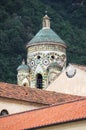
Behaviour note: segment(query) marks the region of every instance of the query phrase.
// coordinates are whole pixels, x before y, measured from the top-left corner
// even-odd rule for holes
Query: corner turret
[[[21,65],[17,68],[18,73],[17,76],[17,81],[18,85],[23,86],[29,86],[30,84],[30,73],[29,75],[30,71],[30,67],[27,65],[26,65],[24,60],[23,60]]]

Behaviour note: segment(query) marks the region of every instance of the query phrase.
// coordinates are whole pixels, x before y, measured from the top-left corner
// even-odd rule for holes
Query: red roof
[[[29,88],[29,87],[20,86],[12,84],[4,83],[0,83],[0,97],[4,98],[13,99],[24,101],[31,102],[38,103],[46,105],[57,104],[64,102],[68,102],[70,101],[82,99],[82,97],[80,96],[78,96],[66,94],[59,93],[50,91],[42,90]]]
[[[86,119],[86,98],[82,99],[84,100],[81,100],[73,102],[63,104],[59,105],[55,105],[44,108],[43,108],[36,110],[29,111],[18,114],[11,115],[9,116],[1,117],[0,120],[0,130],[15,130],[24,129],[28,129],[32,130],[31,129],[45,126],[50,125],[58,124],[67,122],[72,121],[83,119]]]

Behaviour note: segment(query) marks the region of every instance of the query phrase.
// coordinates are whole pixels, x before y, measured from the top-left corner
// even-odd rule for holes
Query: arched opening
[[[22,86],[27,87],[29,87],[29,84],[28,77],[27,77],[23,80],[22,85]]]
[[[9,114],[7,110],[5,109],[3,109],[0,114],[2,116],[8,115]]]
[[[42,85],[43,79],[41,74],[37,74],[36,79],[36,86],[37,88],[42,89]]]

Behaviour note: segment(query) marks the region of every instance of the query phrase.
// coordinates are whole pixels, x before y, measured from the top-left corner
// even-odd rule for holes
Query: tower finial
[[[46,9],[45,11],[45,15],[47,15],[48,11]]]
[[[47,29],[45,28],[49,29],[50,27],[50,19],[47,14],[47,9],[45,12],[45,16],[43,18],[43,29]]]
[[[23,58],[22,63],[24,66],[25,64],[25,60]]]

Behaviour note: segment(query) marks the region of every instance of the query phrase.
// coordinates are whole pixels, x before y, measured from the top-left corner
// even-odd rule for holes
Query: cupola
[[[30,70],[29,66],[25,64],[25,60],[23,59],[22,63],[17,69],[17,71],[26,71],[26,72]]]
[[[50,27],[50,19],[47,15],[47,13],[43,18],[43,29],[49,29]]]

